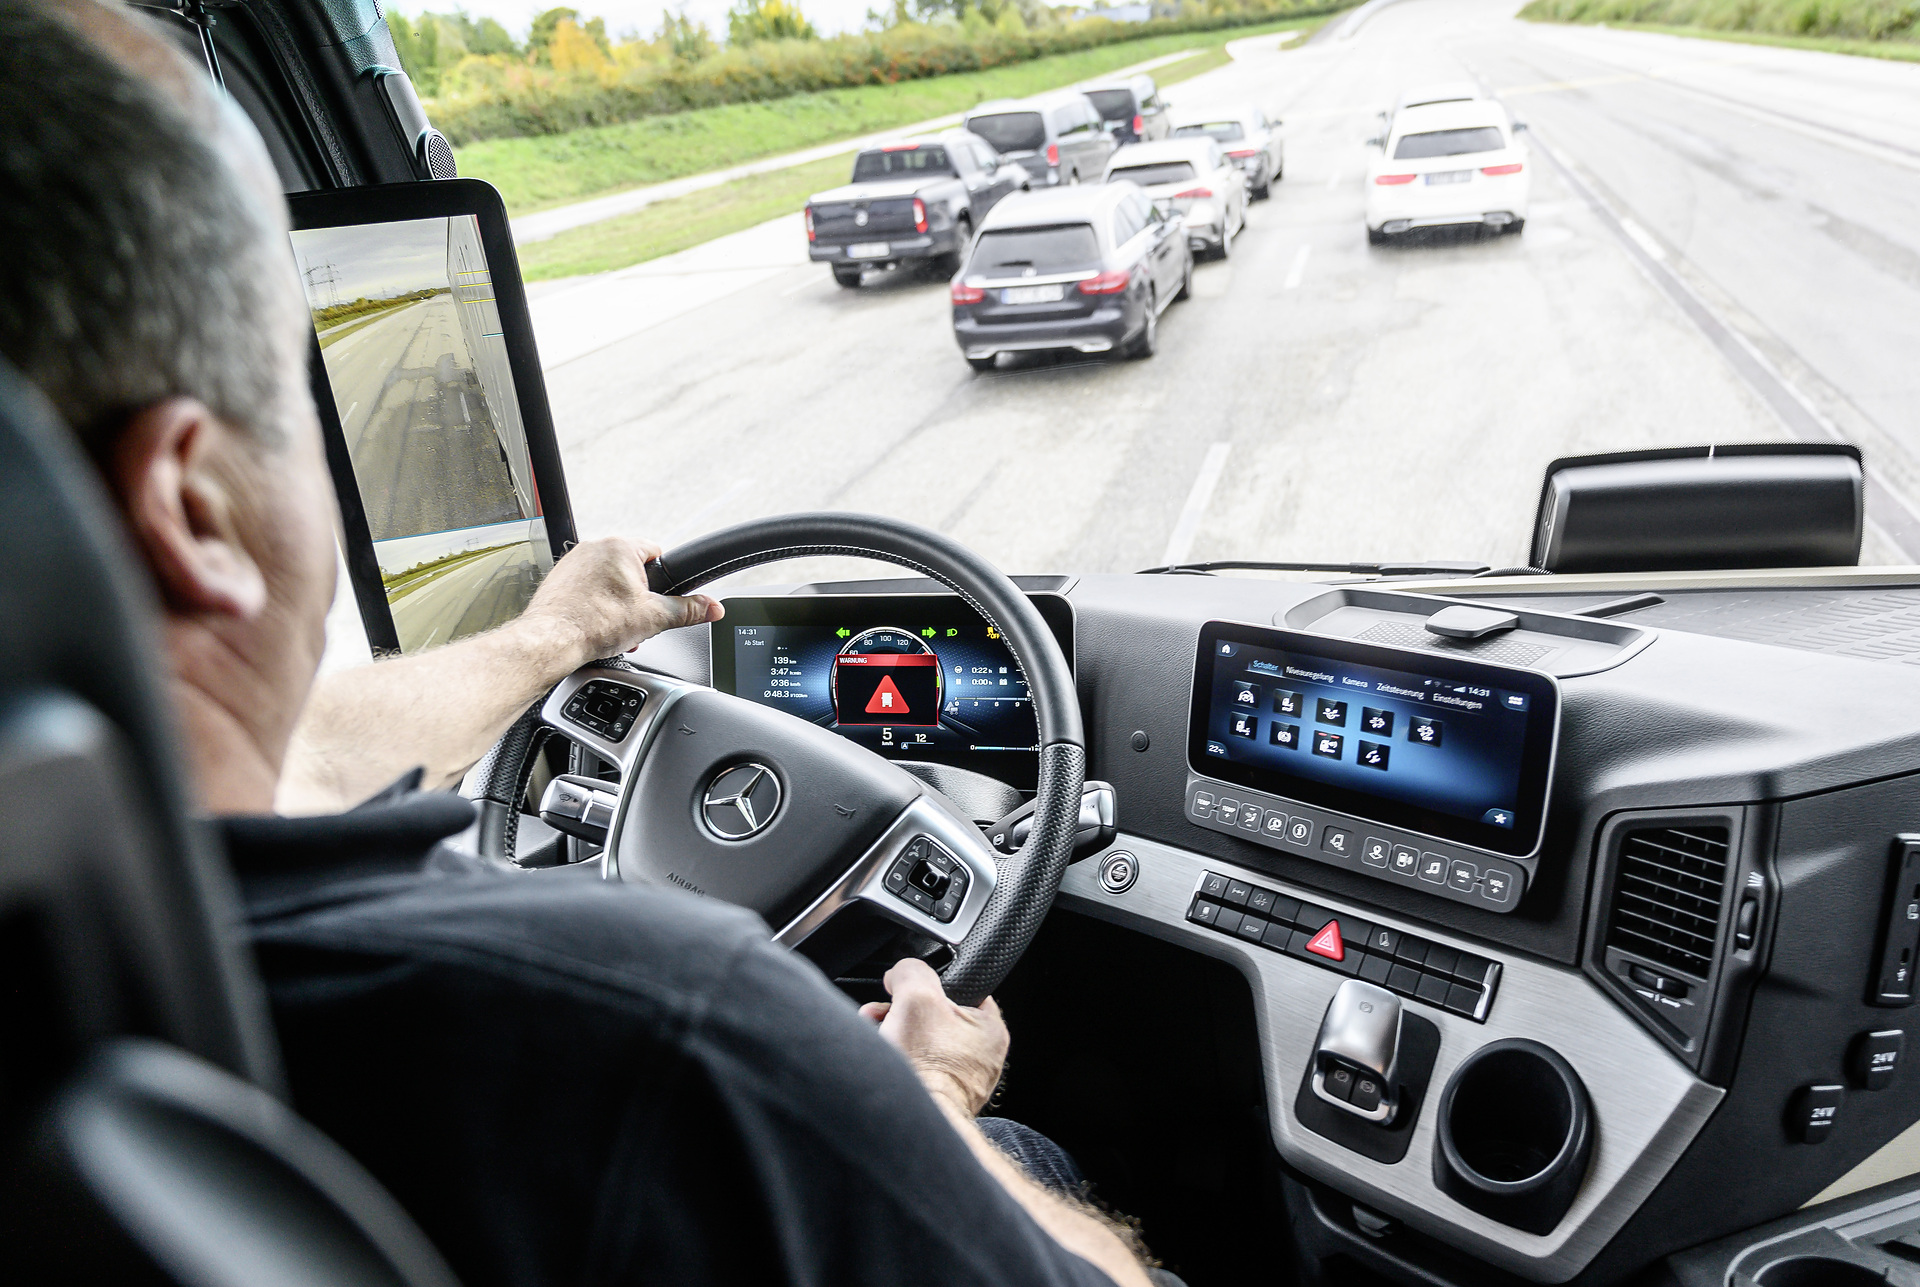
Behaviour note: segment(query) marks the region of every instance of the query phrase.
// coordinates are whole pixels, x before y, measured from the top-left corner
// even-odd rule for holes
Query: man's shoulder
[[[312,960],[311,953],[360,955],[485,973],[524,989],[603,990],[613,996],[645,995],[658,1001],[698,1004],[722,984],[743,953],[772,950],[764,923],[750,912],[677,891],[602,881],[589,872],[559,871],[504,874],[451,874],[428,872],[344,882],[297,903],[250,907],[252,932],[270,981],[302,967],[290,962]]]

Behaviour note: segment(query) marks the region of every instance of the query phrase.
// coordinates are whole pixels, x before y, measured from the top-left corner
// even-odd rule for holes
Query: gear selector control
[[[1393,993],[1359,979],[1344,980],[1332,999],[1316,1040],[1311,1085],[1314,1094],[1337,1108],[1383,1126],[1391,1123],[1397,1109],[1395,1087],[1402,1016],[1401,1002]]]

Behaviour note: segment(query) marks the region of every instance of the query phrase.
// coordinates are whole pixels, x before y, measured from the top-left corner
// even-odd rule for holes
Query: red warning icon
[[[866,706],[865,711],[870,714],[892,714],[905,715],[908,710],[906,701],[890,675],[883,677]]]
[[[1335,961],[1344,960],[1344,946],[1337,921],[1329,921],[1326,926],[1310,940],[1306,946],[1307,951]]]

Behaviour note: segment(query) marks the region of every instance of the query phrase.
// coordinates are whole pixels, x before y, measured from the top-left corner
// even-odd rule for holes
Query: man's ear
[[[245,480],[244,445],[236,432],[196,399],[174,396],[138,411],[128,422],[114,446],[109,468],[131,535],[145,557],[169,606],[179,612],[251,619],[264,610],[267,594],[263,574],[243,543],[235,521],[234,488]]]

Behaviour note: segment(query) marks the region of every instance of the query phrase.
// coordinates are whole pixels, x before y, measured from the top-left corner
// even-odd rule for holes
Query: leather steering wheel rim
[[[806,557],[851,557],[891,562],[946,585],[1001,633],[1028,683],[1039,732],[1039,775],[1031,835],[1019,853],[999,859],[999,878],[983,911],[943,974],[948,995],[962,1004],[975,1004],[997,987],[1031,942],[1051,906],[1072,854],[1086,764],[1083,725],[1072,673],[1049,628],[1021,590],[989,562],[952,539],[899,519],[839,512],[810,512],[753,520],[711,533],[667,552],[647,569],[653,591],[683,595],[732,573],[773,562]],[[537,704],[504,735],[478,769],[482,853],[511,857],[518,806],[545,731]]]

